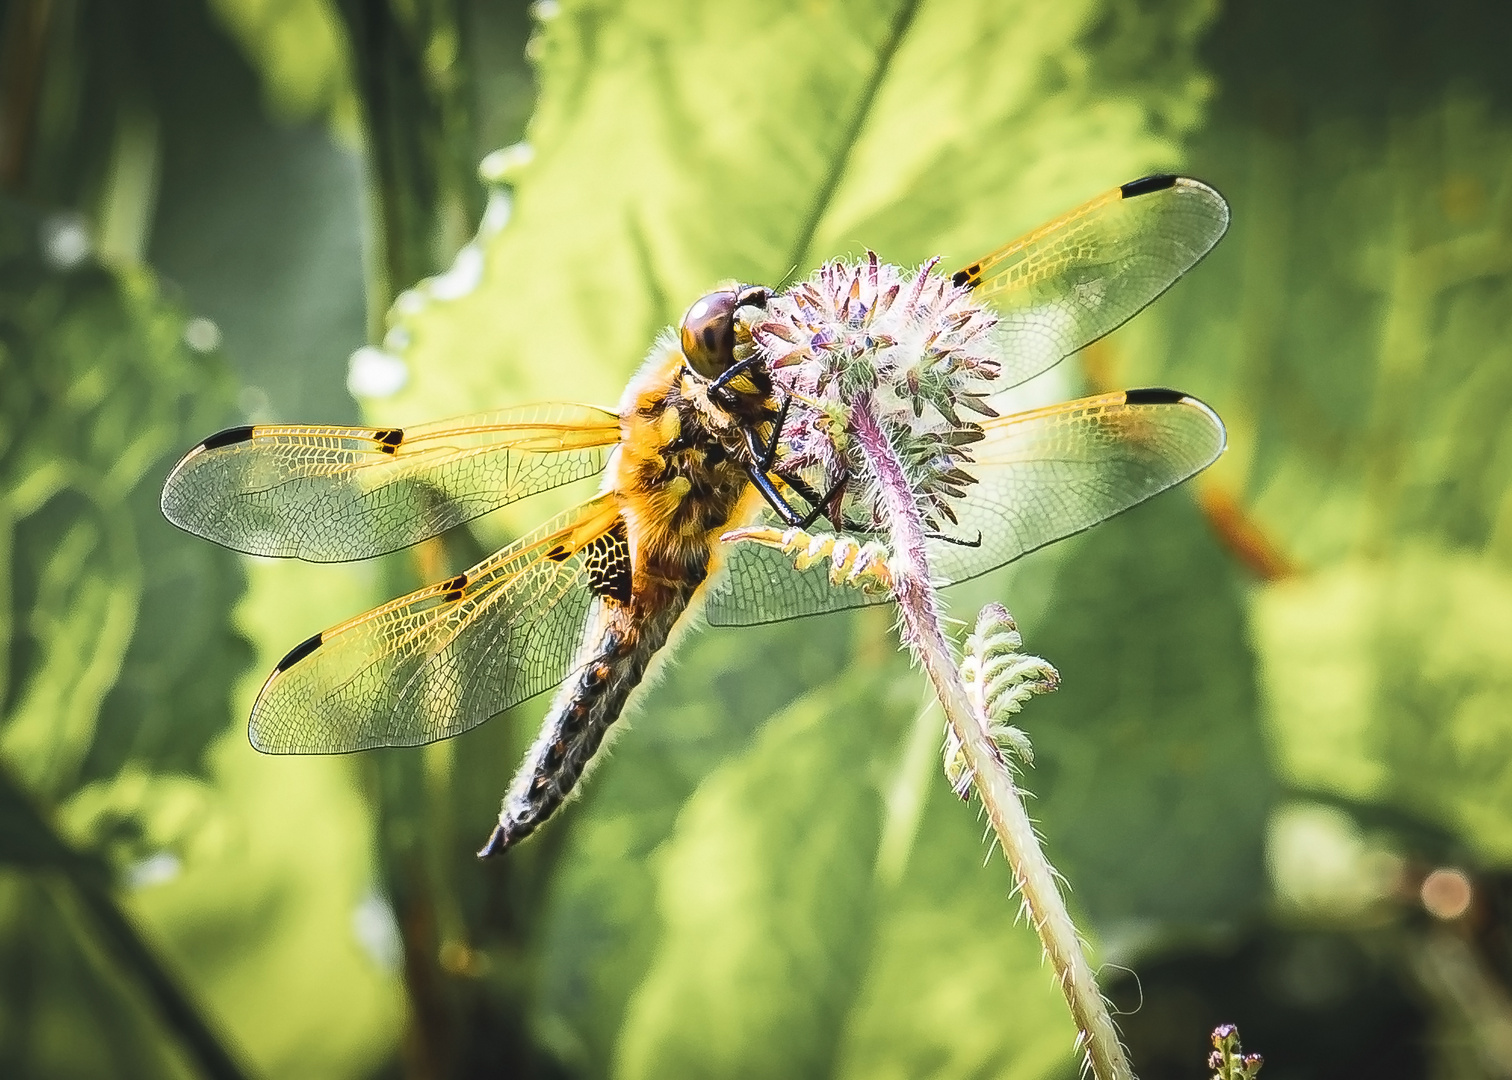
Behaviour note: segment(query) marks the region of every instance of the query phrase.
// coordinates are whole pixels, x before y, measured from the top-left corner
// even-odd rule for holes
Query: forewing
[[[616,500],[606,493],[558,517],[454,579],[422,589],[309,639],[286,655],[264,685],[253,708],[248,732],[253,746],[266,753],[338,753],[384,746],[418,745],[455,735],[560,682],[571,668],[594,600],[589,569],[620,521]]]
[[[554,404],[488,413],[409,428],[338,427],[259,425],[221,431],[190,451],[166,479],[161,508],[171,522],[193,533],[242,552],[325,562],[366,558],[414,544],[515,500],[599,472],[619,434],[617,414],[594,406]]]
[[[1225,446],[1225,429],[1216,414],[1199,400],[1167,389],[1147,389],[1105,394],[985,422],[983,440],[972,447],[975,462],[963,468],[978,479],[951,505],[959,521],[949,529],[953,541],[932,540],[927,544],[931,573],[942,586],[976,577],[1049,543],[1083,531],[1194,475],[1217,458]],[[728,552],[727,568],[711,585],[705,614],[714,625],[749,625],[879,603],[886,599],[830,583],[827,562],[796,571],[791,556],[770,548],[741,543]]]
[[[1045,371],[1065,357],[1117,328],[1166,290],[1217,243],[1229,224],[1229,208],[1219,192],[1194,179],[1155,175],[1113,189],[955,273],[955,283],[971,287],[975,301],[991,306],[1000,317],[995,332],[1004,366],[995,388],[1009,389]]]

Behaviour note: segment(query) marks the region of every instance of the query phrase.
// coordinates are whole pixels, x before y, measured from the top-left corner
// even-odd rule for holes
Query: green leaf
[[[864,971],[873,921],[871,875],[882,811],[873,777],[908,716],[881,694],[851,684],[811,694],[768,723],[748,753],[712,774],[686,805],[671,843],[659,857],[658,893],[665,929],[646,976],[633,999],[620,1036],[616,1074],[630,1080],[650,1076],[816,1075],[833,1059],[849,1002]]]
[[[992,846],[978,807],[955,799],[940,772],[938,711],[931,709],[919,721],[889,786],[889,830],[912,841],[901,846],[896,887],[882,889],[869,970],[853,1004],[834,1073],[847,1078],[948,1078],[990,1076],[1027,1080],[1068,1074],[1074,1063],[1075,1030],[1036,935],[1019,914],[1008,866]],[[918,801],[911,831],[906,793]],[[1042,702],[1037,700],[1025,710],[1026,720],[1034,718]]]
[[[0,864],[32,868],[65,869],[78,866],[82,860],[48,824],[28,794],[4,767],[0,764]],[[91,865],[90,870],[98,872],[103,868]]]
[[[0,324],[6,332],[0,371],[8,390],[0,404],[0,552],[11,587],[0,611],[0,639],[8,643],[8,661],[0,671],[0,749],[34,792],[52,803],[91,780],[115,774],[129,760],[149,769],[196,770],[209,743],[226,725],[230,684],[246,663],[247,649],[230,625],[229,607],[243,584],[236,556],[212,550],[166,525],[157,509],[158,485],[180,450],[225,415],[226,385],[221,367],[184,344],[185,316],[162,301],[146,274],[85,266],[66,274],[49,271],[36,247],[42,223],[9,203],[0,217],[5,286],[0,292]]]
[[[678,817],[675,831],[653,859],[663,930],[626,1015],[616,1053],[616,1076],[714,1075],[970,1076],[989,1068],[995,1075],[1038,1078],[1066,1067],[1072,1031],[1031,929],[1012,920],[1007,869],[998,859],[985,869],[976,814],[951,797],[937,770],[938,717],[931,710],[910,724],[916,699],[903,682],[851,676],[807,695],[767,722],[749,748],[708,775]],[[997,1021],[1007,1001],[1015,1003],[1012,1021]]]
[[[1023,725],[1035,748],[1035,767],[1024,776],[1051,860],[1068,878],[1078,902],[1102,932],[1240,920],[1257,912],[1264,900],[1263,834],[1275,793],[1256,708],[1254,659],[1247,641],[1242,592],[1231,563],[1212,540],[1186,493],[1172,493],[1139,508],[1079,541],[1060,566],[1052,603],[1039,624],[1025,627],[1026,649],[1052,659],[1062,675],[1061,689],[1028,709]]]
[[[26,933],[0,933],[0,968],[9,984],[24,982],[24,990],[8,992],[6,1008],[0,1010],[0,1071],[11,1076],[109,1077],[124,1080],[197,1080],[201,1075],[159,1033],[157,1020],[137,981],[124,977],[107,952],[91,943],[96,931],[67,889],[49,876],[0,869],[0,926],[25,926]]]
[[[68,975],[34,992],[23,978],[0,979],[0,1010],[28,1029],[61,1022],[100,1033],[74,1049],[14,1040],[1,1046],[30,1074],[57,1060],[92,1069],[119,1049],[122,1075],[163,1075],[164,1033],[201,1047],[201,1060],[226,1062],[226,1052],[172,972],[181,968],[259,1065],[349,1076],[381,1058],[396,1006],[393,977],[364,953],[351,924],[371,884],[361,802],[341,761],[302,763],[280,778],[246,746],[239,719],[263,672],[255,672],[233,609],[246,581],[240,557],[172,529],[157,510],[161,480],[183,449],[221,424],[228,395],[222,364],[185,345],[185,319],[143,271],[47,268],[35,246],[41,222],[8,203],[0,208],[0,379],[8,389],[0,398],[0,658],[0,776],[19,779],[0,783],[0,863],[55,872],[46,890],[11,879],[0,915],[0,951]],[[370,594],[371,579],[358,574],[358,588],[341,598],[331,576],[295,594],[360,607]],[[294,1010],[282,974],[321,957]],[[287,596],[263,600],[274,622],[292,606]],[[29,941],[38,919],[52,929]]]

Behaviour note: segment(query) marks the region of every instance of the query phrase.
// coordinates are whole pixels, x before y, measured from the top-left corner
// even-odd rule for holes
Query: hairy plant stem
[[[896,449],[878,421],[869,396],[852,404],[852,429],[878,483],[890,531],[895,596],[902,616],[903,638],[930,677],[949,723],[960,741],[977,790],[1009,864],[1031,922],[1039,936],[1076,1023],[1087,1059],[1096,1080],[1132,1080],[1133,1074],[1057,884],[1006,764],[975,714],[954,657],[941,626],[940,612],[927,563],[924,522]]]

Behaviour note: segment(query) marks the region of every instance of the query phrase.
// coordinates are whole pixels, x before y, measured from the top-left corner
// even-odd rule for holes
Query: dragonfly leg
[[[929,539],[937,540],[957,546],[972,548],[979,548],[982,543],[982,536],[979,530],[974,540],[967,540],[954,537],[947,534],[936,532],[926,532],[925,537]]]
[[[774,422],[770,437],[765,445],[757,454],[757,465],[764,471],[772,471],[775,461],[780,438],[786,423],[792,399],[788,394],[784,398]],[[755,452],[754,437],[749,442],[754,453]]]
[[[875,530],[846,521],[831,508],[849,481],[849,473],[843,473],[825,494],[821,495],[799,475],[784,473],[774,468],[781,433],[785,424],[792,398],[786,396],[777,416],[770,436],[764,445],[759,443],[754,430],[748,426],[742,431],[749,459],[747,472],[767,501],[787,525],[807,530],[819,517],[827,517],[836,528],[843,531],[870,532]],[[808,514],[799,515],[771,482],[773,476],[788,486],[810,505]]]
[[[746,463],[746,473],[768,504],[783,522],[790,527],[806,527],[803,516],[797,512],[775,486],[766,472],[752,463]]]
[[[858,526],[838,516],[830,510],[836,498],[842,493],[850,479],[848,474],[843,474],[825,494],[821,495],[801,477],[796,475],[790,476],[780,472],[773,472],[777,477],[790,487],[811,506],[811,512],[800,521],[799,527],[806,529],[822,516],[828,518],[837,530],[869,532],[873,530],[866,526]]]
[[[835,501],[844,489],[849,479],[848,474],[843,474],[825,494],[816,498],[811,487],[799,478],[794,478],[802,487],[794,486],[789,478],[783,476],[783,480],[795,488],[811,505],[812,509],[799,526],[806,529],[822,516],[827,517],[837,529],[845,529],[843,515],[832,509]]]
[[[734,363],[711,381],[709,388],[710,394],[718,394],[726,389],[731,381],[760,364],[761,358],[754,354]]]

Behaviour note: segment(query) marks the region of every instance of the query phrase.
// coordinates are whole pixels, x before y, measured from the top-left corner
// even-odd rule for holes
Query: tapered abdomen
[[[557,693],[540,732],[510,786],[497,825],[479,856],[496,855],[530,834],[566,800],[624,708],[629,695],[642,680],[653,655],[665,644],[674,624],[687,607],[698,584],[697,580],[666,589],[656,610],[638,614],[629,606],[605,600],[598,619],[590,626],[573,673]]]

